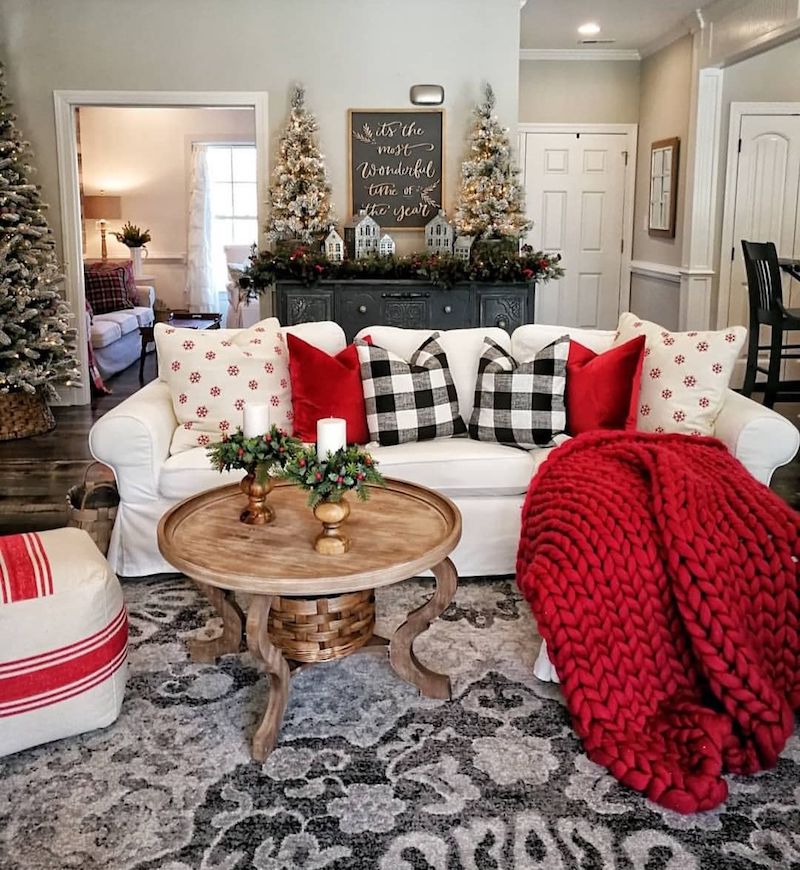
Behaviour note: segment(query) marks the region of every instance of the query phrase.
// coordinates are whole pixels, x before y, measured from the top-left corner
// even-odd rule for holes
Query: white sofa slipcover
[[[141,351],[141,341],[139,326],[151,326],[154,321],[153,307],[155,296],[154,288],[150,286],[137,287],[138,293],[138,303],[134,308],[93,315],[90,322],[89,331],[94,357],[102,377],[106,378],[123,370],[139,360]]]
[[[121,499],[108,557],[114,569],[123,576],[138,576],[174,570],[159,554],[155,537],[158,522],[165,511],[178,501],[205,489],[241,479],[241,472],[220,475],[210,467],[205,451],[199,448],[170,457],[169,449],[176,422],[167,385],[159,380],[148,385],[97,421],[89,437],[93,456],[114,468]],[[521,510],[530,479],[550,451],[546,449],[526,450],[462,438],[371,448],[384,474],[436,488],[454,500],[463,515],[463,537],[452,557],[461,576],[510,574],[514,572]],[[775,468],[792,460],[800,445],[800,436],[793,425],[773,411],[730,392],[717,422],[717,434],[758,480],[768,483]],[[558,336],[568,333],[599,352],[611,347],[613,333],[528,324],[516,330],[512,336],[497,328],[441,331],[441,343],[447,353],[463,418],[468,421],[472,409],[478,360],[484,336],[488,335],[523,360]],[[431,330],[409,330],[374,325],[359,333],[372,335],[374,342],[406,357],[431,334]],[[333,354],[345,346],[344,332],[334,323],[312,323],[286,329]]]

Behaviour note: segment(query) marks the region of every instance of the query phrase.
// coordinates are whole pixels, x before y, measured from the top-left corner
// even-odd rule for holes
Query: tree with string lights
[[[18,408],[27,403],[41,402],[43,414],[53,423],[43,399],[55,397],[54,384],[74,385],[79,377],[76,355],[76,335],[69,309],[60,292],[62,278],[56,261],[54,237],[45,217],[39,188],[28,179],[33,171],[29,146],[21,137],[6,91],[4,71],[0,64],[0,437],[19,437],[16,429],[4,435],[4,419],[13,414],[24,415]]]
[[[291,109],[285,130],[279,145],[277,162],[274,168],[269,192],[270,212],[267,234],[271,240],[294,239],[306,244],[319,241],[335,219],[331,202],[331,188],[328,181],[324,157],[320,151],[317,138],[318,125],[314,116],[305,106],[305,92],[302,86],[296,85],[291,98]]]

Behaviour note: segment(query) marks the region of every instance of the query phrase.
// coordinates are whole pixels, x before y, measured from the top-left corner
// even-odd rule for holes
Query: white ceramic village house
[[[349,257],[356,259],[378,253],[381,233],[379,224],[362,209],[353,219],[344,226],[346,249]]]
[[[332,225],[324,243],[324,251],[327,258],[332,261],[341,262],[344,257],[344,241],[340,235]]]
[[[382,257],[395,255],[396,245],[390,234],[385,234],[380,238],[379,245],[379,255]]]
[[[444,210],[439,210],[438,214],[428,222],[425,228],[426,248],[429,253],[452,253],[454,241],[454,231],[452,225],[447,221]]]
[[[471,236],[458,236],[455,242],[453,252],[456,258],[469,262],[471,254],[471,249],[475,238]]]

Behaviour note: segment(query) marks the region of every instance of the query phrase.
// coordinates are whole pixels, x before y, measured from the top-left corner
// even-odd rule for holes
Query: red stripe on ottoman
[[[125,661],[128,635],[127,614],[124,605],[107,627],[88,638],[71,645],[36,656],[4,663],[0,675],[0,718],[55,703],[87,690],[111,675]]]
[[[2,603],[10,603],[42,597],[53,594],[52,573],[50,565],[39,535],[34,532],[0,537],[0,588],[2,592]]]

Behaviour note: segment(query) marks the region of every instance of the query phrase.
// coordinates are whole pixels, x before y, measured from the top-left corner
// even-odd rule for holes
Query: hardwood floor
[[[85,471],[93,461],[88,446],[88,433],[95,421],[140,388],[137,363],[107,381],[114,394],[95,398],[89,406],[52,407],[58,425],[50,433],[32,438],[0,442],[0,534],[55,528],[66,525],[66,493],[71,486],[82,481]],[[154,378],[155,365],[150,357],[145,368],[145,381]],[[92,471],[93,475],[113,478],[110,470],[104,466]]]
[[[95,398],[90,406],[53,408],[57,423],[56,428],[46,435],[0,443],[0,534],[60,527],[66,524],[66,493],[71,486],[82,481],[84,473],[93,460],[88,448],[88,433],[94,421],[139,389],[138,363],[109,380],[108,384],[113,390],[113,395]],[[795,509],[800,509],[800,459],[796,458],[792,463],[778,470],[773,479],[772,488]],[[775,408],[797,426],[800,404],[787,404]],[[154,364],[150,358],[146,366],[146,381],[154,377]],[[110,470],[104,466],[91,473],[112,477]]]

